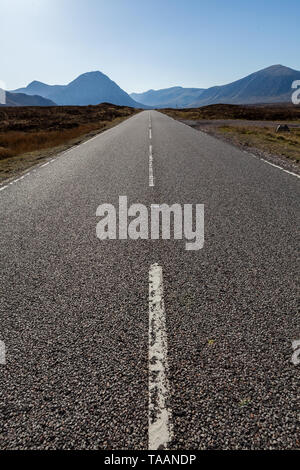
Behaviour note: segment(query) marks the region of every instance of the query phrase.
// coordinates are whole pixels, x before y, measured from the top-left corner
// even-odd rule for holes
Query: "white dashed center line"
[[[153,153],[152,146],[150,143],[149,148],[149,187],[154,187],[154,182],[153,165]]]
[[[153,149],[152,144],[150,143],[149,148],[149,187],[154,187],[154,181],[153,162]],[[151,116],[149,113],[149,137],[150,141],[151,142],[152,138],[152,129]]]
[[[167,449],[172,437],[173,432],[171,420],[171,413],[167,405],[167,401],[170,394],[170,390],[167,375],[168,370],[167,353],[167,344],[166,323],[163,293],[163,276],[162,269],[157,263],[151,266],[149,274],[149,429],[148,434],[149,444],[149,450]]]

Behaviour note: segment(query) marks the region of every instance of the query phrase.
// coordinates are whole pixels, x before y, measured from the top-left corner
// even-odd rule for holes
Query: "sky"
[[[83,72],[99,70],[107,75],[127,92],[140,92],[150,89],[158,89],[177,86],[206,88],[231,82],[270,65],[281,64],[300,70],[300,0],[93,0],[0,0],[0,81],[5,83],[7,89],[13,90],[36,80],[51,84],[67,84]]]

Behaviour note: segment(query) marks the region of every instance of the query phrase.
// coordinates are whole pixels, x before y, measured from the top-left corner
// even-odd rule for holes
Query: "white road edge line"
[[[149,404],[148,417],[149,421],[148,438],[148,450],[168,449],[168,444],[171,442],[173,434],[173,428],[171,420],[171,412],[167,404],[167,400],[170,395],[170,389],[167,374],[168,370],[166,320],[163,293],[163,276],[162,267],[157,264],[153,264],[150,268],[149,275]]]
[[[149,145],[149,187],[154,187],[154,182],[153,165],[153,158],[152,145]]]
[[[84,145],[85,145],[96,139],[98,136],[98,135],[95,136],[82,143]]]
[[[5,189],[11,185],[13,185],[18,182],[23,180],[25,178],[29,176],[34,172],[36,172],[36,169],[32,169],[23,175],[14,180],[10,181],[6,186],[0,187],[0,191],[2,191],[4,189]],[[46,166],[55,161],[55,159],[53,159],[49,161],[42,165],[39,165],[38,168],[41,168]]]
[[[257,157],[255,154],[245,151],[246,154],[251,156],[272,166],[279,169],[284,172],[294,176],[298,178],[300,178],[300,175],[297,174],[283,168],[282,167],[262,158]]]

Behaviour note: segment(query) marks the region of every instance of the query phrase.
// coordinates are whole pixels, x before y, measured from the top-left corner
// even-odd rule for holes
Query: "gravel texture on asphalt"
[[[60,157],[46,167],[38,167],[25,178],[0,192],[1,220],[1,259],[0,338],[7,347],[7,365],[0,365],[0,449],[147,449],[148,436],[148,286],[150,265],[157,263],[162,267],[167,328],[170,395],[168,403],[172,412],[174,435],[170,449],[299,449],[299,367],[292,364],[292,341],[300,338],[300,327],[296,285],[298,271],[296,230],[299,217],[299,179],[252,157],[227,144],[154,111],[145,111]],[[96,208],[103,203],[118,205],[119,195],[127,195],[129,203],[205,204],[205,245],[201,251],[187,252],[183,241],[101,241],[96,238]],[[149,188],[149,112],[152,117],[154,188]]]

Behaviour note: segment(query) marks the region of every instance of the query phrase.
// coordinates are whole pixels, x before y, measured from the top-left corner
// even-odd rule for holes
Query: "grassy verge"
[[[277,133],[273,130],[267,127],[257,127],[253,126],[249,127],[231,126],[221,126],[216,129],[217,133],[224,135],[229,140],[236,144],[246,147],[253,147],[268,153],[275,155],[279,155],[293,160],[299,163],[300,161],[300,128],[291,128],[290,133]]]
[[[132,108],[115,106],[108,104],[102,104],[97,106],[77,107],[58,107],[40,108],[36,107],[12,108],[0,108],[0,182],[14,176],[41,161],[85,140],[90,137],[115,125],[139,111]]]

